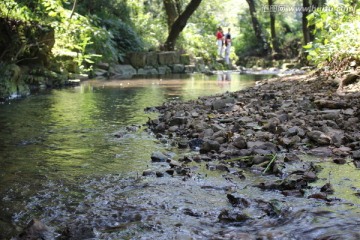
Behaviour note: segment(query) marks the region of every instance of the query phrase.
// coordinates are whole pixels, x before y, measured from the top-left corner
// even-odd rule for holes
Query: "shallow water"
[[[208,171],[203,164],[193,166],[193,174],[190,178],[166,176],[162,178],[140,176],[145,169],[164,171],[168,168],[167,164],[151,163],[150,156],[153,151],[160,150],[173,151],[179,154],[191,154],[187,152],[179,152],[165,144],[161,144],[141,127],[135,131],[129,131],[121,138],[114,137],[114,133],[125,130],[130,125],[142,126],[149,118],[157,117],[155,113],[145,113],[143,108],[160,105],[165,101],[174,99],[189,100],[202,96],[243,89],[254,85],[255,81],[267,76],[247,76],[234,73],[228,75],[222,74],[211,76],[200,75],[180,76],[159,79],[117,80],[107,81],[93,80],[84,82],[78,87],[38,93],[25,98],[5,103],[0,106],[0,212],[0,239],[8,239],[16,234],[33,218],[38,218],[52,228],[54,239],[65,229],[76,229],[74,239],[237,239],[246,236],[250,239],[257,237],[264,239],[310,239],[333,236],[343,239],[357,239],[359,220],[359,197],[353,193],[360,190],[360,185],[356,181],[359,172],[350,163],[338,171],[332,170],[330,181],[334,185],[336,201],[330,203],[313,199],[286,197],[275,191],[263,191],[253,186],[259,182],[272,181],[275,177],[244,171],[246,179],[242,180],[218,171]],[[284,211],[281,215],[269,217],[255,204],[242,210],[253,217],[245,223],[219,223],[218,216],[223,209],[233,209],[226,197],[227,193],[240,194],[253,202],[264,201],[276,201]],[[319,181],[313,184],[314,190],[328,181],[328,169],[339,167],[320,159],[312,159],[325,167]],[[347,172],[346,176],[341,174],[345,168]]]

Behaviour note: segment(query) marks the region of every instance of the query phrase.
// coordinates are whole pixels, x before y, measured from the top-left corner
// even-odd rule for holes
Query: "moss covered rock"
[[[29,92],[29,88],[26,83],[25,83],[21,77],[21,69],[18,65],[14,64],[4,64],[0,66],[0,98],[4,99],[9,98],[16,96],[23,95],[28,95],[30,91]]]

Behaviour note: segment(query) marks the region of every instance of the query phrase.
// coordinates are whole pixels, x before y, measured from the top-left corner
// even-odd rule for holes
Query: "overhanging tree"
[[[164,49],[170,51],[174,50],[176,41],[182,31],[185,27],[187,23],[188,20],[195,11],[199,6],[202,1],[203,0],[191,0],[189,4],[188,4],[183,12],[177,16],[176,20],[173,23],[170,29],[169,34],[164,44]],[[173,1],[173,4],[175,0],[163,0],[166,1]]]

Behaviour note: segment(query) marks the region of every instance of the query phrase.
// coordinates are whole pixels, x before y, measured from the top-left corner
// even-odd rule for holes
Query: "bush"
[[[360,15],[356,14],[356,12],[338,11],[339,8],[346,9],[346,8],[351,9],[348,5],[337,5],[332,7],[333,11],[323,11],[320,9],[309,15],[309,22],[315,25],[316,36],[315,41],[310,43],[304,47],[308,53],[307,58],[309,61],[319,66],[323,66],[332,61],[340,61],[343,59],[351,57],[355,59],[360,59]]]

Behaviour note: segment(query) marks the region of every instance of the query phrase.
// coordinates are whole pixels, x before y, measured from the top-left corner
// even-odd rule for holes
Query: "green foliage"
[[[130,51],[140,51],[143,49],[143,45],[144,45],[139,35],[127,24],[118,19],[107,19],[103,21],[103,23],[106,28],[110,32],[112,36],[111,38],[115,45],[114,47],[119,50],[119,55],[117,56],[120,61],[122,60],[122,54],[120,53],[124,53]]]
[[[105,1],[88,1],[80,2],[76,10],[72,15],[72,3],[65,3],[61,0],[5,0],[0,3],[0,15],[12,19],[36,22],[52,27],[55,31],[55,44],[52,50],[55,57],[63,59],[72,59],[77,63],[79,71],[88,71],[94,63],[100,60],[110,62],[121,60],[122,56],[128,51],[137,51],[143,48],[143,44],[139,36],[130,25],[129,8],[126,7],[126,1],[119,0]],[[81,11],[84,15],[76,13]],[[85,15],[86,11],[89,15]]]
[[[130,16],[134,32],[141,36],[143,44],[143,48],[146,50],[153,50],[158,49],[161,44],[165,42],[168,33],[164,10],[162,4],[162,0],[142,0],[138,1],[130,1],[128,6],[130,10]]]
[[[186,27],[177,42],[177,49],[183,49],[192,55],[202,57],[205,61],[209,63],[213,63],[216,58],[217,54],[216,36],[215,36],[217,27],[221,25],[221,20],[227,17],[223,15],[224,11],[222,4],[227,2],[227,0],[223,1],[217,0],[209,0],[202,2],[197,10],[190,18]],[[234,53],[231,55],[233,60],[235,57]],[[220,14],[219,18],[217,18],[217,14]]]
[[[302,29],[301,20],[302,16],[301,12],[287,11],[279,11],[275,13],[275,29],[277,37],[276,40],[279,45],[279,48],[283,56],[289,58],[295,57],[298,55],[299,47],[299,42],[301,42],[302,36]],[[243,0],[245,8],[242,8],[238,14],[238,19],[239,35],[234,44],[236,50],[236,54],[240,57],[255,56],[260,54],[259,50],[262,48],[257,41],[252,24],[252,20],[249,11],[248,4]],[[270,13],[264,10],[268,5],[268,0],[262,0],[260,1],[255,1],[256,5],[256,16],[262,27],[262,31],[266,38],[269,45],[272,47],[272,43],[270,40],[271,33],[270,32]],[[273,3],[277,5],[288,6],[287,10],[294,6],[301,6],[302,2],[298,0],[297,1],[283,0],[277,0]]]
[[[176,43],[176,50],[184,51],[193,56],[203,57],[205,61],[212,61],[216,56],[216,46],[215,33],[217,28],[228,16],[224,15],[225,11],[223,6],[228,3],[229,0],[206,0],[201,3],[199,7],[190,18],[186,27],[185,27]],[[158,49],[165,41],[168,35],[168,28],[166,20],[166,15],[163,6],[162,0],[143,0],[139,1],[129,1],[128,6],[131,11],[131,21],[133,24],[135,32],[142,37],[144,45],[144,49],[149,50],[153,50]],[[189,1],[178,1],[180,4],[180,9],[183,10]]]
[[[354,8],[350,7],[350,5],[330,5],[329,8],[323,9],[319,9],[308,16],[309,24],[313,24],[315,28],[316,37],[315,41],[310,43],[304,47],[308,54],[307,59],[317,65],[321,66],[334,60],[341,60],[348,57],[352,57],[358,59],[360,58],[360,14],[355,12],[351,12]]]
[[[239,14],[239,26],[241,26],[240,32],[238,38],[237,38],[233,41],[233,45],[235,48],[236,53],[238,56],[257,55],[258,55],[257,50],[261,48],[257,42],[252,25],[248,23],[251,23],[251,18],[249,14],[250,13],[244,12],[241,14]]]

